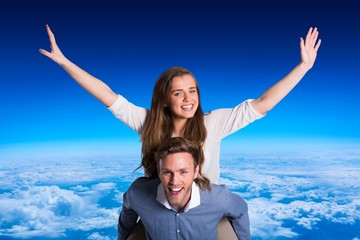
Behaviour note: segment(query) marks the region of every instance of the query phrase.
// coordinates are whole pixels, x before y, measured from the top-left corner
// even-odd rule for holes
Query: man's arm
[[[230,221],[233,227],[238,238],[238,239],[243,240],[249,240],[250,238],[250,224],[248,212],[248,208],[247,204],[242,197],[228,190],[230,195],[226,215]]]
[[[123,203],[122,210],[119,217],[118,226],[118,240],[126,240],[135,227],[138,219],[138,214],[131,208],[130,203],[129,196],[129,192],[128,192],[124,194],[123,199]]]

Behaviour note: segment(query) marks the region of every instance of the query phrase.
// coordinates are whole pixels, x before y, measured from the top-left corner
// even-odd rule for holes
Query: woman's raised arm
[[[76,65],[69,60],[63,55],[56,42],[55,37],[53,33],[48,25],[46,25],[46,29],[49,37],[51,51],[50,52],[43,49],[38,50],[40,53],[46,56],[61,66],[75,81],[87,91],[95,97],[107,107],[111,106],[115,102],[117,98],[117,94],[112,91],[110,87],[100,80],[91,75]]]
[[[300,81],[303,77],[312,67],[316,59],[317,53],[321,43],[320,38],[317,42],[318,34],[319,34],[317,28],[310,28],[307,34],[306,39],[300,38],[301,60],[299,64],[283,78],[278,82],[271,87],[266,91],[257,99],[251,102],[252,106],[259,112],[263,114],[270,110],[284,98]]]

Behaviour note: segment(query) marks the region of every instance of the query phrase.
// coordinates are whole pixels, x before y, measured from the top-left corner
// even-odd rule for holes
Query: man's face
[[[179,211],[187,204],[191,196],[191,192],[192,184],[193,180],[197,177],[199,167],[194,168],[194,161],[192,155],[186,152],[179,152],[181,153],[168,154],[165,158],[160,160],[159,165],[159,176],[166,196],[168,201],[172,207]]]

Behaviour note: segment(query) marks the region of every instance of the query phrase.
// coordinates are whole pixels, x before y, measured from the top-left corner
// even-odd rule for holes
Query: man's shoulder
[[[222,201],[224,199],[228,199],[231,195],[232,193],[228,186],[221,184],[222,185],[210,183],[212,184],[209,185],[211,186],[211,190],[209,191],[201,190],[201,195],[206,198],[212,199],[213,200],[217,199],[220,201]]]
[[[157,186],[160,182],[159,178],[140,177],[138,178],[133,182],[131,186],[142,186],[146,185],[148,186],[154,184]]]
[[[212,183],[210,184],[212,191],[221,192],[230,192],[230,191],[227,185],[223,184],[216,184]]]
[[[217,206],[220,210],[220,208],[224,208],[226,209],[229,203],[233,201],[240,202],[244,201],[242,197],[239,195],[231,191],[228,187],[229,186],[223,185],[211,184],[211,191],[205,191],[201,190],[200,192],[201,200],[202,205],[213,206]]]
[[[130,189],[138,190],[145,189],[153,190],[155,188],[160,184],[160,182],[159,178],[153,178],[143,177],[139,177],[131,184]]]

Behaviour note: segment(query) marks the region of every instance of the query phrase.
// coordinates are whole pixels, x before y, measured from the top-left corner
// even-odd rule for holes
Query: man
[[[122,211],[120,215],[118,228],[119,232],[118,239],[126,239],[134,228],[139,217],[144,225],[147,239],[165,240],[174,239],[217,239],[217,225],[220,219],[224,217],[228,217],[236,233],[238,239],[250,239],[249,220],[247,206],[246,202],[238,195],[231,192],[227,187],[211,184],[209,180],[201,174],[199,159],[201,159],[199,149],[191,142],[183,138],[177,137],[169,139],[162,144],[155,155],[158,171],[159,178],[149,178],[141,177],[135,180],[123,197],[123,202]]]

